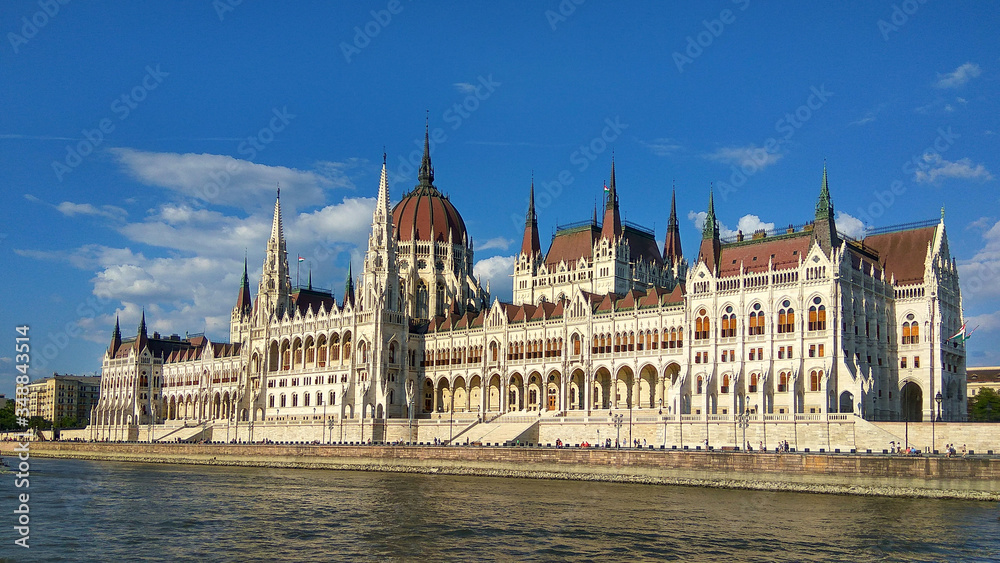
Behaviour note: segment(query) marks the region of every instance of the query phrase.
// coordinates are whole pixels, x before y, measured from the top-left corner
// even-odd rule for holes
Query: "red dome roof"
[[[450,230],[453,243],[461,244],[466,234],[466,227],[460,214],[448,199],[432,186],[419,186],[405,196],[394,208],[392,214],[395,231],[400,241],[410,241],[414,232],[417,241],[447,242]]]

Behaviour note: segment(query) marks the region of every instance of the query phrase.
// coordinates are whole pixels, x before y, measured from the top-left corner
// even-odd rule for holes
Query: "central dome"
[[[424,154],[418,175],[419,183],[393,208],[392,217],[395,231],[400,241],[406,241],[447,242],[451,232],[452,243],[463,244],[467,237],[464,221],[455,207],[433,184],[434,175],[429,153],[429,135],[425,132]]]
[[[452,242],[461,245],[466,235],[466,229],[463,219],[452,203],[433,186],[419,186],[404,197],[393,209],[392,214],[395,231],[400,241],[409,241],[414,237],[417,241],[440,242],[447,242],[451,231]]]

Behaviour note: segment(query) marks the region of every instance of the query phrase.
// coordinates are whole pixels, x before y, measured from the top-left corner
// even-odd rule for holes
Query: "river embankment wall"
[[[267,444],[173,444],[56,442],[32,442],[30,456],[142,463],[168,463],[336,470],[377,471],[659,484],[715,487],[737,489],[903,497],[964,499],[1000,501],[1000,458],[989,456],[961,458],[836,454],[714,452],[661,450],[625,450],[590,448],[384,446],[350,446]],[[13,455],[14,443],[2,443],[0,449],[4,455]]]

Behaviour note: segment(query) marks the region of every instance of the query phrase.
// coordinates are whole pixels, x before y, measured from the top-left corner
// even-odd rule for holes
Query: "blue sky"
[[[980,329],[970,342],[970,365],[1000,364],[994,343],[1000,331],[1000,212],[997,189],[1000,100],[1000,38],[991,27],[1000,9],[993,3],[900,2],[767,4],[750,0],[682,4],[551,1],[528,3],[447,2],[302,3],[199,1],[173,3],[49,2],[5,1],[0,9],[0,201],[6,211],[0,230],[4,301],[0,319],[13,345],[14,325],[29,324],[34,345],[34,375],[95,372],[118,314],[126,335],[133,333],[143,306],[152,329],[165,333],[206,332],[225,340],[246,250],[254,285],[261,265],[276,185],[280,181],[289,252],[306,257],[316,286],[339,288],[368,231],[383,147],[388,155],[394,200],[415,183],[415,168],[407,164],[422,141],[425,112],[429,112],[437,183],[462,212],[476,246],[477,269],[501,298],[510,298],[509,266],[519,244],[529,183],[534,173],[544,247],[555,225],[589,218],[606,180],[614,150],[620,199],[626,219],[665,231],[671,185],[676,185],[685,252],[693,260],[699,237],[696,225],[714,182],[718,215],[729,230],[809,221],[826,159],[840,228],[848,232],[938,217],[944,204],[952,252],[961,266],[966,314]],[[13,346],[0,354],[0,392],[13,392]]]

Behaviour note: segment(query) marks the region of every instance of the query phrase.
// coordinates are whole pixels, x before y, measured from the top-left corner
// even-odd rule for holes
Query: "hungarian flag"
[[[306,259],[299,255],[297,259],[299,263],[300,262],[304,262],[305,260]]]
[[[606,183],[604,185],[604,192],[607,193],[610,191]]]
[[[965,339],[966,324],[964,322],[958,332],[948,338],[947,340],[952,340],[960,338],[959,342]]]

